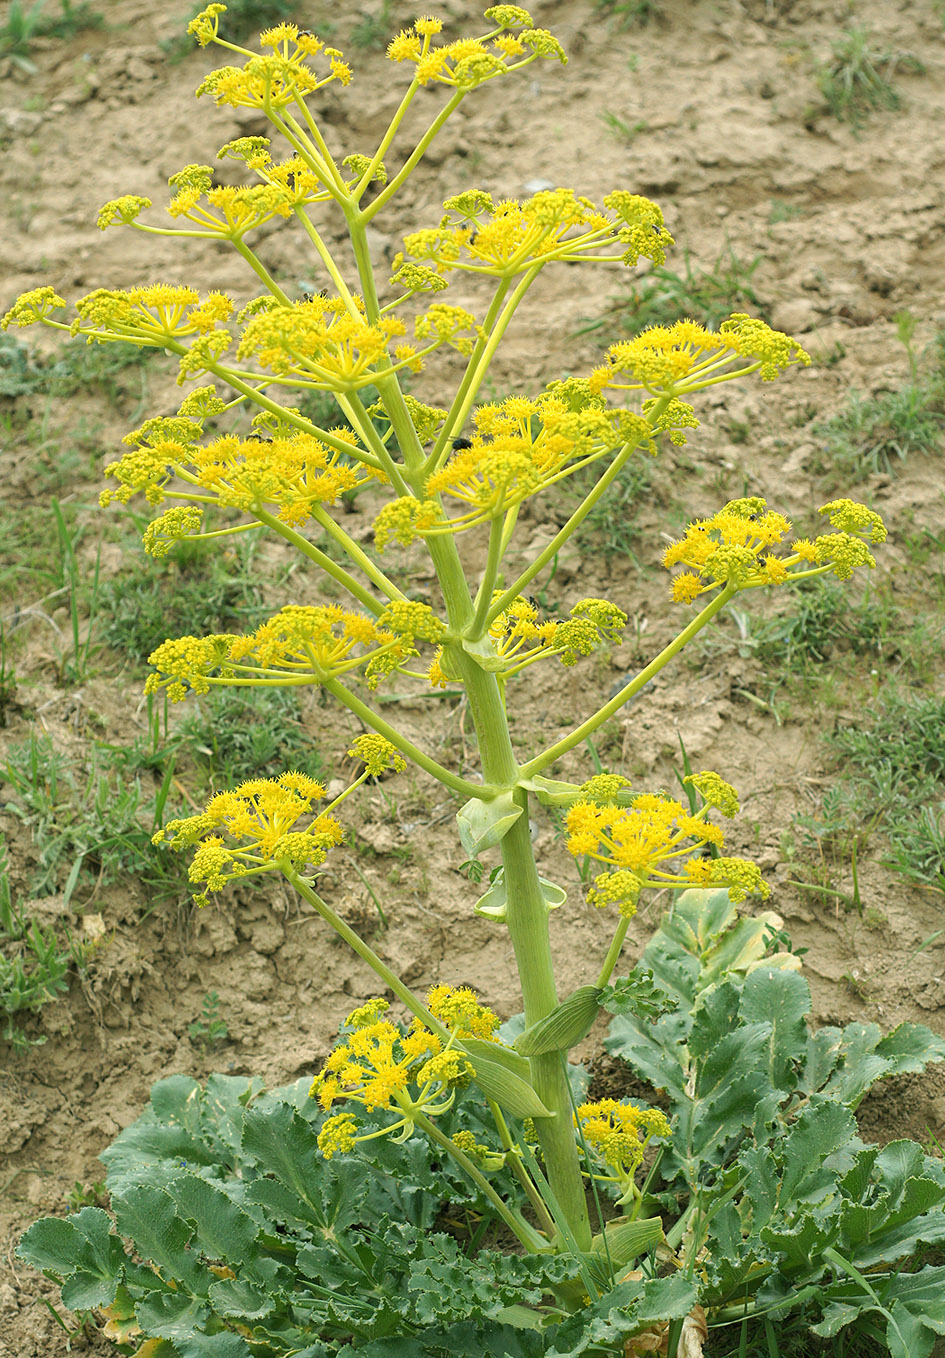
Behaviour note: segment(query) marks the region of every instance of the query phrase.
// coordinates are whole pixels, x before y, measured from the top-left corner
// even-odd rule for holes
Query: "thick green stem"
[[[548,907],[541,888],[529,832],[528,795],[519,785],[519,767],[513,747],[500,686],[495,674],[482,669],[459,645],[449,647],[449,656],[464,684],[479,743],[484,787],[474,793],[482,798],[485,789],[511,788],[522,813],[501,841],[508,906],[507,921],[522,986],[526,1027],[538,1022],[558,1005],[548,925]],[[553,1116],[536,1120],[549,1183],[580,1249],[590,1249],[592,1237],[576,1143],[573,1135],[570,1094],[566,1073],[556,1052],[530,1059],[532,1085]],[[462,636],[474,617],[473,601],[454,537],[430,539],[428,548],[442,590],[450,629]],[[424,453],[395,375],[376,379],[403,455],[408,476],[423,478]],[[369,320],[375,320],[380,308],[363,224],[370,211],[359,220],[348,214],[348,224]],[[364,713],[368,724],[386,735],[376,716]],[[451,787],[464,780],[433,773]],[[352,706],[348,694],[342,700]]]

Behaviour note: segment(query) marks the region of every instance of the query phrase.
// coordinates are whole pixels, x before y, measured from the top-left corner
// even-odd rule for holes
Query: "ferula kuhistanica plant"
[[[502,1331],[520,1330],[523,1354],[537,1333],[603,1296],[598,1266],[618,1269],[663,1238],[658,1218],[644,1216],[639,1174],[647,1146],[672,1140],[666,1114],[627,1101],[575,1101],[563,1055],[587,1032],[602,1005],[658,1015],[661,1002],[643,972],[610,984],[640,893],[658,888],[689,901],[769,895],[757,866],[724,852],[723,819],[738,813],[737,792],[712,769],[690,775],[688,802],[634,788],[616,771],[577,786],[550,777],[556,761],[594,734],[738,594],[869,567],[886,531],[874,511],[844,498],[822,506],[822,531],[803,538],[759,496],[733,500],[692,524],[665,552],[673,600],[690,615],[677,637],[608,701],[539,753],[523,758],[516,740],[514,677],[535,663],[572,665],[618,637],[628,618],[619,601],[583,597],[555,619],[544,618],[528,591],[631,460],[686,441],[700,391],[737,378],[770,381],[809,358],[796,340],[738,312],[713,331],[688,318],[611,345],[602,366],[525,396],[480,400],[495,353],[528,290],[546,267],[661,265],[672,241],[656,203],[618,186],[599,205],[564,187],[505,202],[474,186],[449,196],[429,226],[407,234],[390,270],[372,261],[369,228],[383,216],[395,228],[397,195],[449,118],[464,101],[543,62],[566,62],[560,42],[514,4],[488,8],[482,34],[442,41],[440,19],[423,17],[392,40],[387,54],[403,76],[404,96],[376,147],[342,156],[311,110],[310,96],[353,79],[341,52],[290,22],[261,33],[259,51],[226,40],[222,4],[210,4],[188,27],[200,46],[220,45],[233,62],[207,74],[196,94],[268,118],[274,137],[242,136],[219,148],[218,159],[245,167],[247,184],[218,184],[211,165],[189,164],[171,178],[170,225],[151,215],[151,200],[131,193],[104,205],[98,226],[226,243],[257,293],[239,309],[227,294],[176,283],[94,291],[75,302],[75,319],[59,319],[67,303],[48,286],[23,294],[4,318],[4,326],[40,323],[94,343],[128,342],[176,357],[185,394],[177,411],[145,420],[108,467],[102,506],[142,499],[156,513],[144,532],[145,551],[160,557],[182,538],[215,539],[261,527],[288,542],[344,601],[285,606],[252,632],[168,639],[153,652],[146,690],[178,701],[218,686],[318,685],[366,728],[346,752],[364,771],[333,801],[316,779],[291,770],[214,795],[203,813],[169,823],[156,839],[194,852],[190,872],[202,904],[230,882],[278,872],[361,956],[412,1019],[393,1023],[381,998],[357,1007],[303,1103],[316,1135],[305,1174],[338,1174],[345,1158],[424,1137],[528,1257],[544,1259],[538,1294],[556,1298],[551,1313],[503,1300]],[[495,848],[502,859],[475,908],[494,928],[508,930],[521,984],[525,1026],[513,1044],[473,991],[444,985],[422,996],[406,985],[316,890],[318,868],[344,837],[344,801],[361,782],[409,763],[459,797],[458,833],[469,859]],[[165,1250],[149,1257],[165,1291],[142,1302],[142,1267],[113,1261],[70,1297],[107,1308],[112,1335],[153,1355],[333,1353],[359,1332],[355,1320],[324,1320],[305,1348],[260,1299],[285,1264],[247,1267],[243,1294],[228,1263],[200,1291],[179,1235],[178,1263]],[[614,917],[613,939],[587,984],[561,1001],[555,981],[548,915],[566,893],[540,875],[528,826],[531,799],[563,812],[569,851],[596,864],[587,899]],[[373,698],[378,683],[393,676],[404,686],[461,689],[476,731],[481,776],[465,777],[407,735]],[[522,505],[568,477],[592,471],[591,488],[554,538],[511,572],[514,536]],[[298,298],[265,262],[265,225],[280,217],[302,234],[324,288]],[[427,554],[438,585],[429,602],[408,597],[384,562],[390,543]],[[656,1322],[692,1311],[690,1281],[634,1312],[628,1279],[619,1344]],[[463,370],[448,407],[427,405],[412,391],[442,349],[460,355]],[[370,551],[345,530],[340,497],[367,485],[382,498]],[[628,1233],[593,1234],[587,1183],[616,1197]],[[479,317],[446,298],[453,277],[488,280],[491,299]],[[210,1189],[191,1184],[174,1209],[178,1222],[203,1220]],[[323,428],[302,412],[309,393],[331,393],[340,423]],[[74,1277],[54,1249],[34,1236],[23,1252],[58,1277]],[[475,1100],[492,1118],[488,1140],[482,1124],[441,1130]],[[347,252],[328,247],[323,222],[331,210],[345,219]],[[423,90],[431,110],[425,130],[407,137],[408,113]],[[485,553],[476,578],[464,563],[464,535]],[[128,1198],[117,1219],[130,1235],[142,1200]],[[566,1352],[615,1352],[603,1333]],[[528,1285],[515,1273],[520,1297],[536,1298],[534,1266]],[[795,960],[781,952],[767,958],[773,971]],[[167,1205],[142,1185],[152,1213]],[[735,949],[728,971],[748,974]],[[260,1223],[247,1206],[238,1229]]]

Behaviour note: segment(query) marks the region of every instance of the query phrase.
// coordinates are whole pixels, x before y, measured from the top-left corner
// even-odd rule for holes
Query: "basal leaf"
[[[926,1323],[926,1319],[914,1313],[898,1300],[893,1303],[889,1316],[886,1333],[886,1340],[891,1358],[926,1358],[932,1351],[936,1334],[945,1333],[945,1326],[932,1328]]]
[[[887,1063],[887,1075],[922,1071],[931,1063],[945,1061],[945,1038],[933,1032],[923,1024],[903,1023],[882,1038],[875,1050]]]
[[[174,1279],[185,1284],[188,1290],[202,1294],[209,1283],[209,1277],[201,1267],[196,1256],[187,1249],[193,1231],[177,1214],[174,1201],[165,1190],[140,1182],[113,1194],[111,1201],[119,1232],[133,1241],[138,1254],[155,1265],[165,1280]]]
[[[305,1204],[324,1232],[332,1228],[339,1230],[357,1218],[367,1189],[360,1167],[354,1162],[341,1161],[337,1164],[326,1164],[318,1150],[316,1132],[289,1104],[277,1103],[263,1108],[249,1108],[245,1114],[242,1144],[244,1152],[255,1157],[261,1172],[273,1175]]]
[[[79,1269],[63,1282],[61,1289],[62,1302],[69,1310],[78,1311],[111,1305],[114,1300],[119,1284],[119,1276],[104,1277]]]
[[[857,1129],[852,1113],[840,1103],[820,1095],[812,1095],[809,1103],[799,1114],[782,1145],[784,1164],[781,1192],[781,1201],[784,1208],[796,1197],[816,1197],[822,1185],[835,1183],[835,1175],[830,1169],[821,1174],[821,1166],[826,1157],[850,1143],[855,1138]]]
[[[677,898],[670,914],[661,924],[661,931],[678,942],[694,956],[700,959],[708,952],[714,941],[731,928],[738,918],[738,912],[726,889],[694,890],[685,891]]]
[[[826,1026],[821,1028],[808,1039],[806,1058],[799,1076],[798,1089],[805,1093],[820,1091],[836,1067],[842,1056],[842,1044],[843,1034],[841,1028]]]
[[[210,1299],[215,1311],[222,1317],[239,1320],[244,1322],[260,1320],[270,1315],[276,1307],[276,1299],[265,1289],[255,1285],[246,1279],[237,1278],[233,1279],[222,1279],[212,1284],[210,1290]]]
[[[175,1340],[174,1347],[180,1358],[252,1358],[252,1353],[246,1341],[241,1335],[228,1330],[211,1334],[195,1333],[188,1337]]]
[[[687,1155],[696,1162],[719,1163],[737,1152],[744,1135],[744,1129],[753,1127],[759,1116],[759,1109],[766,1109],[765,1097],[768,1092],[767,1080],[762,1071],[749,1071],[742,1075],[733,1072],[732,1077],[721,1082],[692,1104],[687,1118],[684,1108],[679,1109],[680,1135],[684,1126]]]
[[[638,1019],[618,1016],[614,1019],[604,1043],[606,1050],[624,1060],[642,1077],[659,1089],[667,1089],[675,1099],[685,1099],[687,1074],[681,1058],[681,1044],[685,1042],[690,1022],[688,1011],[681,1010],[675,1013],[665,1015],[654,1024],[641,1023]]]
[[[49,1217],[40,1219],[28,1228],[21,1238],[15,1253],[37,1269],[52,1274],[59,1279],[65,1278],[79,1267],[82,1252],[88,1248],[88,1233],[76,1226],[76,1215],[66,1219]],[[111,1220],[103,1210],[98,1208],[88,1208],[83,1210],[87,1214],[95,1214],[102,1219],[102,1228],[107,1232],[111,1230]]]
[[[805,979],[794,971],[763,967],[759,967],[746,978],[741,994],[740,1014],[745,1023],[768,1022],[771,1028],[768,1044],[768,1074],[771,1085],[775,1090],[788,1091],[796,1086],[795,1064],[800,1062],[806,1054],[808,1035],[806,1019],[811,1007],[810,989]]]
[[[823,1093],[855,1109],[871,1086],[888,1071],[888,1062],[875,1051],[883,1035],[877,1024],[853,1023],[844,1028],[841,1040],[841,1058],[835,1070],[823,1087]]]
[[[720,1042],[729,1036],[738,1023],[739,993],[734,985],[726,983],[714,987],[704,994],[693,1016],[693,1022],[688,1042],[689,1052],[694,1063],[701,1063],[708,1054],[713,1053]]]
[[[201,1299],[193,1297],[184,1292],[152,1292],[135,1306],[138,1322],[145,1334],[152,1338],[162,1338],[175,1342],[188,1339],[209,1320],[211,1313],[209,1305]]]
[[[256,1223],[236,1206],[224,1191],[192,1173],[184,1173],[166,1189],[177,1204],[178,1214],[196,1228],[196,1233],[190,1248],[198,1247],[210,1260],[224,1260],[228,1264],[236,1266],[252,1260],[256,1252],[255,1241],[258,1230]]]
[[[576,1313],[551,1331],[545,1352],[548,1358],[575,1358],[600,1348],[613,1351],[620,1342],[656,1323],[687,1315],[697,1300],[696,1289],[680,1273],[667,1278],[622,1282],[598,1300]]]
[[[777,1256],[779,1269],[783,1273],[800,1279],[818,1276],[825,1266],[822,1259],[823,1251],[836,1243],[839,1227],[836,1213],[819,1214],[814,1208],[799,1214],[791,1227],[770,1225],[763,1228],[759,1234],[765,1246]]]

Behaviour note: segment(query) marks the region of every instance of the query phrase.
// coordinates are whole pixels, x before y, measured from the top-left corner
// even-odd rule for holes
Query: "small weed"
[[[624,557],[640,564],[634,553],[642,529],[635,519],[638,511],[648,498],[652,503],[653,476],[650,462],[642,458],[630,460],[606,494],[593,507],[575,533],[573,541],[582,552],[592,551],[607,558]],[[556,493],[557,515],[563,523],[577,508],[596,483],[598,471],[591,467],[578,472],[563,482]]]
[[[180,871],[151,845],[151,834],[160,825],[171,784],[170,765],[158,790],[147,796],[140,778],[117,777],[114,758],[106,746],[92,745],[89,756],[80,766],[55,749],[50,737],[32,732],[28,740],[10,748],[4,776],[14,795],[4,808],[31,829],[37,860],[30,889],[40,897],[61,891],[67,904],[80,881],[91,876],[96,883],[112,881],[124,872],[134,873],[143,883],[165,893],[179,889],[182,878]]]
[[[85,1207],[107,1207],[109,1198],[106,1186],[104,1181],[97,1181],[90,1183],[84,1183],[77,1179],[65,1199],[68,1208],[73,1211],[78,1211]]]
[[[877,474],[892,475],[896,463],[917,452],[934,451],[940,446],[943,426],[942,394],[938,388],[912,384],[884,396],[873,398],[852,392],[844,408],[827,420],[814,425],[812,432],[824,441],[813,469],[828,479],[830,484],[848,483],[850,476],[861,478]]]
[[[95,945],[80,943],[67,936],[63,942],[52,928],[43,928],[37,920],[28,916],[13,903],[5,845],[0,842],[0,1014],[3,1018],[0,1039],[19,1047],[38,1045],[45,1041],[45,1037],[31,1038],[12,1021],[17,1014],[37,1012],[67,989],[69,969],[85,967]]]
[[[600,114],[601,120],[606,128],[617,140],[627,144],[632,143],[636,136],[648,128],[647,120],[639,119],[630,123],[608,110]]]
[[[917,820],[899,822],[890,832],[891,850],[885,861],[907,880],[945,894],[945,802],[933,806],[926,805],[919,808]]]
[[[83,29],[102,27],[103,16],[92,10],[88,3],[73,4],[71,0],[60,0],[60,11],[58,15],[44,14],[45,0],[37,0],[27,8],[20,0],[12,0],[5,23],[0,27],[0,57],[6,57],[27,74],[35,74],[37,69],[30,57],[30,45],[33,39],[42,36],[67,39]]]
[[[391,0],[382,0],[381,8],[377,13],[365,14],[351,30],[350,40],[353,45],[362,49],[370,49],[381,50],[385,48],[390,39],[390,32],[392,27]]]
[[[595,0],[595,5],[598,12],[607,17],[614,19],[621,29],[633,25],[644,26],[654,19],[660,17],[660,0]]]
[[[7,636],[2,620],[0,620],[0,729],[5,728],[7,724],[7,715],[9,711],[17,707],[16,695],[17,691],[17,684],[16,675],[12,665],[8,647]]]
[[[236,689],[217,691],[195,699],[196,710],[181,724],[180,733],[212,788],[233,787],[246,779],[288,769],[318,778],[326,771],[322,758],[302,724],[298,696],[290,689]]]
[[[137,564],[117,582],[106,582],[101,588],[102,638],[108,645],[139,660],[146,660],[153,650],[170,636],[222,632],[252,624],[267,612],[253,565],[257,544],[255,535],[244,535],[232,551],[222,555],[203,542],[180,542],[160,561]]]
[[[200,1047],[205,1056],[213,1048],[227,1040],[229,1035],[226,1021],[219,1016],[220,1000],[217,991],[210,991],[204,996],[200,1017],[188,1026],[188,1036],[193,1044]]]
[[[901,106],[901,99],[892,82],[897,71],[913,74],[923,74],[924,66],[915,57],[901,52],[884,52],[872,48],[870,35],[865,27],[853,25],[833,44],[831,58],[814,72],[817,84],[831,114],[858,131],[869,114],[878,109],[895,110]]]
[[[60,658],[60,679],[81,685],[87,679],[96,628],[100,575],[101,539],[99,543],[94,567],[88,579],[84,579],[75,553],[81,531],[72,532],[67,524],[59,502],[54,499],[53,508],[60,554],[62,575],[68,591],[72,644],[71,658]],[[80,609],[88,615],[87,624],[83,630]]]
[[[882,829],[890,847],[883,861],[906,879],[936,891],[945,891],[945,699],[930,698],[914,702],[892,694],[885,697],[869,724],[836,732],[829,741],[837,756],[837,780],[825,796],[818,816],[796,818],[809,843],[818,843],[823,851],[849,854],[850,846],[862,848],[872,831]]]
[[[118,342],[98,345],[65,344],[51,357],[36,352],[12,335],[0,335],[0,396],[14,399],[39,393],[59,398],[69,397],[94,385],[102,390],[111,404],[116,405],[128,394],[127,378],[119,376],[130,368],[144,368],[150,357],[148,350],[129,343]]]
[[[800,206],[781,199],[771,199],[768,220],[769,225],[775,225],[798,218],[804,214],[804,208]]]

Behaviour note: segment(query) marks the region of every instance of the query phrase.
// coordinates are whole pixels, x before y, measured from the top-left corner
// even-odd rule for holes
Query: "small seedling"
[[[229,1035],[227,1023],[220,1015],[220,999],[217,992],[210,990],[203,998],[200,1017],[188,1026],[188,1035],[192,1043],[200,1047],[205,1056],[211,1049],[226,1041]]]
[[[924,65],[914,56],[900,52],[881,51],[874,48],[868,30],[860,25],[853,25],[833,44],[831,58],[817,69],[815,74],[818,86],[832,114],[858,131],[870,113],[876,110],[897,110],[901,104],[901,98],[893,83],[896,73],[922,74]]]

